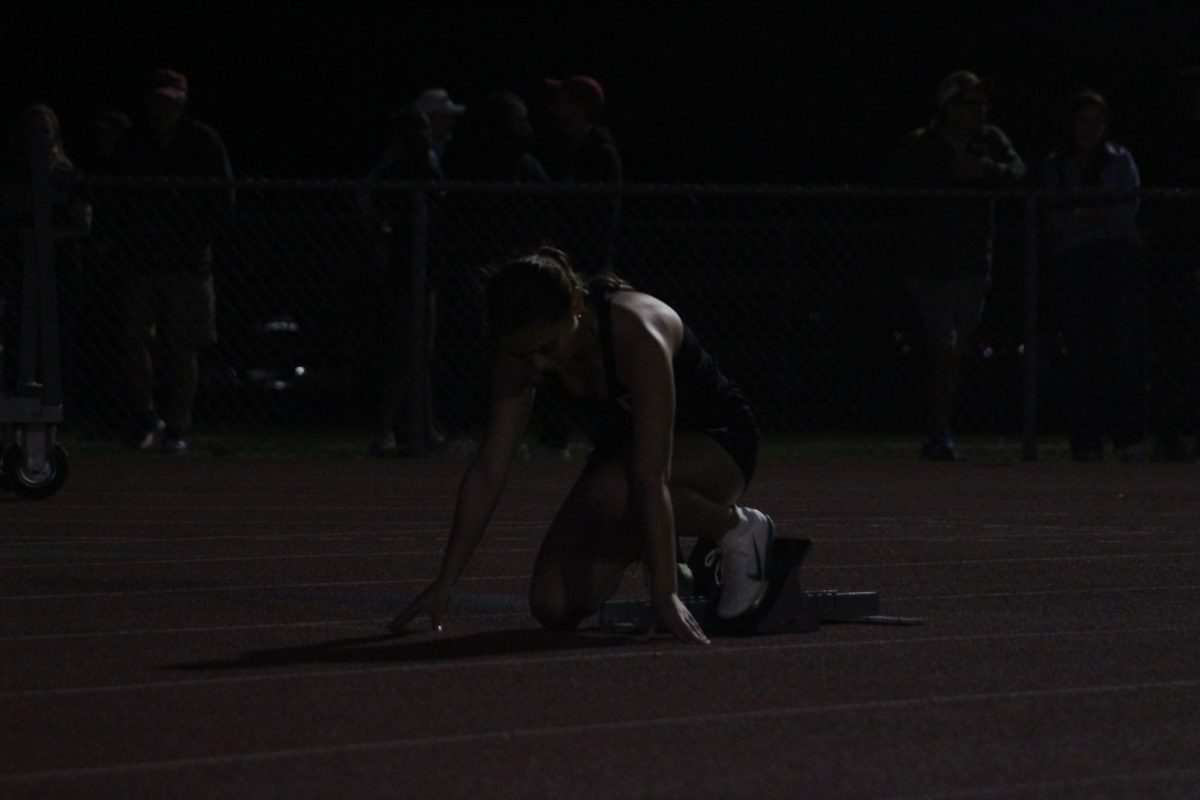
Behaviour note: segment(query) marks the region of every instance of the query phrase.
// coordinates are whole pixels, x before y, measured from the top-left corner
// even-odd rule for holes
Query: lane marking
[[[630,720],[539,726],[443,735],[407,737],[341,744],[256,751],[233,754],[146,761],[21,773],[0,777],[0,784],[17,784],[134,773],[160,772],[187,768],[259,763],[325,756],[404,750],[427,747],[550,738],[595,733],[613,733],[675,727],[710,729],[719,724],[734,724],[793,717],[899,710],[932,706],[947,706],[1074,697],[1078,698],[1199,688],[1200,679],[1125,684],[1066,687],[1053,689],[989,692],[869,701],[658,717]]]
[[[431,556],[440,557],[444,555],[444,548],[428,550],[338,553],[296,554],[292,555],[276,554],[253,556],[235,556],[180,558],[176,559],[168,558],[137,560],[107,560],[99,558],[90,561],[33,563],[29,564],[0,564],[0,571],[20,569],[51,569],[126,566],[161,565],[288,560],[392,557],[413,556]],[[536,551],[535,547],[480,550],[476,555],[529,553]]]
[[[1129,636],[1194,631],[1197,625],[1149,628],[1142,626],[1119,629],[1087,629],[1039,632],[1020,632],[871,639],[848,641],[812,641],[750,645],[723,644],[705,648],[684,646],[662,637],[665,647],[654,647],[652,642],[613,635],[611,648],[602,652],[577,652],[555,655],[486,657],[459,661],[433,661],[398,663],[339,669],[319,669],[294,672],[180,679],[137,683],[0,691],[0,699],[21,699],[168,690],[330,678],[354,678],[381,674],[450,671],[514,667],[523,671],[530,667],[621,660],[735,656],[749,653],[773,655],[805,650],[866,648],[949,643],[1106,636],[1110,635]],[[275,668],[269,663],[259,665],[244,656],[240,658],[205,662],[224,669],[236,666],[244,669]],[[421,643],[437,641],[432,635],[425,635]],[[274,650],[263,650],[263,659],[269,659]],[[299,650],[302,646],[276,648],[285,651]],[[397,643],[407,637],[395,637]],[[197,671],[207,667],[199,664]]]
[[[1072,594],[1093,594],[1174,591],[1191,591],[1200,590],[1200,585],[1178,585],[1174,586],[1155,586],[1099,588],[1093,587],[1077,589],[1037,590],[1002,592],[987,592],[956,594],[889,596],[888,601],[905,600],[928,600],[1015,597]]]
[[[91,592],[0,596],[0,602],[11,601],[54,600],[87,598],[145,596],[159,595],[233,592],[288,593],[297,589],[332,587],[373,586],[392,586],[400,584],[429,584],[431,577],[416,578],[401,578],[367,581],[313,582],[307,583],[255,585],[235,585],[208,587],[193,587],[101,592]],[[472,582],[514,580],[528,581],[529,575],[504,575],[500,576],[467,576],[460,578],[460,582],[468,581]]]
[[[1021,782],[995,785],[979,788],[922,793],[913,795],[895,795],[884,797],[879,800],[955,800],[963,798],[994,797],[1009,797],[1015,792],[1026,792],[1033,791],[1044,792],[1048,790],[1108,785],[1114,783],[1128,783],[1140,780],[1163,781],[1200,775],[1200,768],[1167,768],[1115,773],[1055,781]]]

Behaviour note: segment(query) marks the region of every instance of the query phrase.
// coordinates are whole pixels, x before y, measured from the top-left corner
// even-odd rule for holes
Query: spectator
[[[588,75],[575,75],[562,79],[546,79],[545,83],[553,92],[550,106],[551,142],[546,162],[551,179],[560,182],[578,184],[603,184],[618,188],[623,181],[623,165],[617,145],[610,130],[601,124],[606,104],[606,95],[600,83]],[[573,199],[563,207],[581,210],[575,214],[567,214],[560,224],[555,241],[567,242],[585,273],[594,274],[612,269],[614,242],[619,219],[620,197],[618,192],[601,196],[597,204],[595,196]]]
[[[1077,461],[1102,460],[1102,434],[1111,429],[1117,456],[1124,461],[1140,460],[1144,421],[1144,394],[1141,346],[1145,281],[1141,236],[1136,223],[1137,199],[1129,196],[1061,197],[1046,212],[1046,235],[1049,264],[1056,286],[1061,328],[1067,353],[1067,414],[1072,458]],[[1108,140],[1109,107],[1102,95],[1084,90],[1068,101],[1062,145],[1047,160],[1043,182],[1046,190],[1071,192],[1081,190],[1129,191],[1139,189],[1139,172],[1130,151]],[[1112,422],[1106,422],[1105,404],[1111,404]]]
[[[530,251],[549,236],[539,224],[553,198],[541,193],[459,191],[448,195],[431,233],[439,259],[433,274],[443,297],[454,297],[439,310],[439,351],[436,355],[439,419],[448,434],[461,444],[452,448],[465,451],[465,442],[479,430],[486,414],[486,393],[462,391],[485,373],[486,353],[462,345],[485,337],[479,280],[463,267],[512,253]],[[533,154],[533,133],[527,106],[520,96],[509,89],[498,89],[466,113],[456,129],[454,143],[445,161],[448,179],[477,182],[544,183],[549,180],[541,161]],[[467,239],[453,220],[471,219],[472,236]]]
[[[429,352],[417,367],[412,356],[412,232],[413,194],[408,191],[386,190],[377,186],[382,181],[438,181],[442,176],[429,157],[432,135],[430,120],[424,113],[411,107],[395,112],[390,118],[391,136],[387,148],[371,169],[358,196],[359,204],[370,220],[376,244],[362,307],[371,309],[375,321],[361,350],[366,356],[365,365],[371,377],[382,377],[376,421],[376,430],[368,444],[368,451],[375,456],[390,456],[421,451],[440,444],[443,438],[434,425],[430,395]],[[420,397],[415,393],[420,385],[425,387],[423,432],[424,442],[405,441],[398,428]],[[427,346],[432,346],[436,307],[433,289],[428,285],[422,294]]]
[[[557,199],[548,228],[548,239],[558,247],[569,251],[582,273],[589,275],[612,271],[615,240],[620,210],[619,186],[623,183],[623,164],[612,132],[603,123],[607,95],[599,81],[588,75],[573,75],[563,79],[547,78],[544,82],[550,91],[548,144],[545,163],[552,181],[570,184],[604,184],[617,190],[602,194],[568,194]],[[574,423],[570,408],[556,386],[539,394],[535,415],[540,433],[532,452],[535,456],[559,459],[569,458],[569,432]]]
[[[130,116],[118,110],[106,110],[93,121],[93,135],[89,169],[93,174],[108,174],[111,168],[111,161],[117,143],[124,134],[134,126]]]
[[[989,198],[913,198],[905,253],[907,285],[925,330],[927,344],[926,363],[927,435],[921,453],[925,460],[960,461],[950,423],[959,376],[959,361],[980,321],[990,280],[994,223],[994,201]],[[987,122],[988,100],[985,83],[972,72],[958,71],[946,76],[936,89],[936,113],[930,123],[911,132],[903,141],[891,169],[890,180],[900,186],[929,189],[992,189],[1015,184],[1024,176],[1025,166],[1003,131]]]
[[[1200,358],[1200,211],[1200,198],[1184,196],[1154,206],[1159,213],[1153,222],[1156,256],[1153,262],[1157,272],[1151,287],[1151,332],[1157,370],[1152,381],[1156,403],[1156,433],[1159,452],[1166,461],[1200,460],[1200,379],[1195,368]],[[1174,105],[1166,119],[1155,152],[1153,179],[1157,185],[1194,191],[1200,190],[1200,65],[1185,68],[1176,79]],[[1193,436],[1190,451],[1184,437]]]
[[[200,347],[216,341],[213,245],[215,236],[229,220],[233,207],[233,190],[186,187],[138,195],[147,204],[122,217],[121,258],[125,260],[122,304],[125,371],[134,428],[133,444],[146,451],[160,442],[165,453],[187,454],[198,376]],[[186,76],[168,68],[152,72],[145,96],[145,119],[118,139],[113,155],[114,171],[122,175],[233,179],[224,143],[214,128],[193,118],[189,112],[189,88]],[[164,391],[161,417],[155,397],[155,360],[151,345],[156,338]]]
[[[443,163],[458,120],[466,112],[466,107],[452,101],[446,89],[442,88],[431,88],[423,91],[412,104],[413,109],[422,113],[428,118],[431,131],[430,158],[431,166],[439,172],[443,171]]]
[[[533,133],[526,104],[519,95],[507,88],[491,92],[479,110],[465,116],[454,148],[450,151],[446,166],[447,176],[454,179],[513,182],[544,182],[548,180],[547,173],[539,159],[533,153]]]

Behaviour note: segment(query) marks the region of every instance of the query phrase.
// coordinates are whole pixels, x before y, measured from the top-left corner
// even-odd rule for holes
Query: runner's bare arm
[[[534,393],[525,373],[505,354],[493,356],[488,426],[482,443],[465,472],[458,491],[454,517],[440,571],[433,584],[394,620],[391,626],[393,630],[401,629],[422,613],[429,613],[434,630],[440,629],[440,619],[449,601],[451,590],[470,560],[484,532],[505,485],[513,457],[522,437],[531,412]]]
[[[678,598],[674,518],[668,486],[671,462],[675,408],[673,354],[682,335],[682,323],[670,308],[649,298],[642,302],[634,298],[635,306],[614,311],[614,333],[623,356],[617,366],[618,377],[629,390],[633,420],[633,448],[629,477],[632,518],[644,531],[653,605],[658,619],[682,640],[707,643],[707,639],[690,613]]]

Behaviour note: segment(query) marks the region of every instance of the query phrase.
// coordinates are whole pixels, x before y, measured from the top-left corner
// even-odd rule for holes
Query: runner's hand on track
[[[427,613],[430,618],[430,630],[436,633],[442,630],[441,619],[450,599],[451,590],[449,586],[444,586],[439,582],[435,581],[416,598],[387,626],[392,633],[403,633],[407,631],[407,625],[423,613]]]
[[[652,636],[659,625],[665,627],[683,642],[693,644],[711,644],[710,640],[704,633],[699,624],[677,594],[671,594],[668,601],[655,601],[655,609],[656,623],[652,624],[648,634]]]

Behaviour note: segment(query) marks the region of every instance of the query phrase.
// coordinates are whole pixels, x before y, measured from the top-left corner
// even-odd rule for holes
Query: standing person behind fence
[[[421,92],[411,105],[413,109],[425,115],[430,125],[430,157],[431,167],[441,173],[445,172],[443,163],[452,145],[453,136],[459,120],[467,110],[466,106],[453,101],[446,89],[438,87],[427,89]]]
[[[526,103],[516,92],[508,89],[499,89],[490,93],[479,107],[466,115],[457,130],[453,148],[449,150],[444,164],[446,176],[453,180],[517,183],[541,183],[549,180],[546,170],[533,151],[533,132]]]
[[[604,123],[607,99],[600,81],[588,75],[573,75],[562,79],[548,78],[543,81],[550,92],[548,115],[549,127],[544,161],[552,181],[569,184],[604,184],[612,189],[601,194],[564,194],[555,204],[548,227],[549,241],[569,252],[580,271],[589,275],[612,270],[616,235],[620,212],[620,186],[624,179],[623,163],[613,134]],[[536,456],[551,458],[569,458],[568,441],[572,422],[569,408],[554,390],[542,394],[535,415],[541,431],[532,452]]]
[[[910,225],[905,247],[905,265],[908,288],[925,329],[927,346],[926,365],[927,435],[920,454],[927,460],[947,461],[961,460],[950,428],[960,361],[981,319],[991,274],[995,203],[990,198],[913,198],[907,211]],[[936,113],[930,123],[911,132],[902,142],[889,173],[888,181],[899,186],[927,189],[994,189],[1016,184],[1025,175],[1025,166],[1004,132],[987,122],[988,100],[985,83],[971,71],[957,71],[945,77],[936,88]]]
[[[376,186],[383,181],[437,181],[443,177],[431,156],[432,130],[428,116],[412,106],[394,112],[389,119],[390,142],[371,169],[358,196],[359,207],[366,213],[375,240],[362,303],[370,323],[362,331],[368,338],[361,346],[368,385],[380,378],[382,385],[371,390],[379,399],[376,416],[376,429],[368,443],[368,453],[380,457],[415,453],[440,446],[444,438],[435,426],[430,391],[429,351],[435,327],[436,297],[430,284],[414,299],[412,290],[413,198],[408,190],[386,190]],[[413,360],[411,322],[414,302],[420,302],[425,320],[426,354],[417,364]],[[416,393],[423,384],[426,394],[423,401],[422,441],[413,441],[407,424],[413,404],[423,399]]]
[[[623,162],[612,132],[604,123],[607,99],[604,89],[595,78],[585,75],[575,75],[562,79],[546,78],[545,83],[551,92],[549,119],[552,127],[544,163],[552,180],[572,184],[603,184],[614,190],[597,196],[564,197],[561,205],[564,211],[577,208],[578,213],[565,213],[554,233],[556,243],[569,246],[572,253],[578,253],[577,264],[584,273],[593,274],[612,269],[620,206],[619,188],[624,180]]]
[[[448,213],[439,219],[469,217],[471,236],[463,237],[457,225],[434,226],[441,261],[433,275],[441,296],[447,298],[439,313],[440,330],[437,339],[438,406],[447,434],[464,443],[481,428],[486,410],[476,393],[462,391],[484,373],[485,353],[463,344],[484,339],[482,301],[475,276],[462,266],[477,261],[480,242],[494,253],[525,252],[550,238],[543,227],[548,195],[521,191],[479,192],[469,190],[451,193],[447,198]],[[543,184],[550,180],[540,160],[534,153],[533,131],[526,102],[511,89],[496,89],[466,113],[456,129],[453,146],[448,151],[445,163],[447,178],[454,181],[518,184]]]
[[[593,453],[552,522],[538,553],[530,587],[531,610],[539,622],[551,630],[573,630],[614,593],[627,566],[644,559],[657,621],[686,642],[707,643],[705,635],[677,595],[676,534],[716,541],[722,585],[716,613],[727,620],[748,612],[761,602],[767,588],[767,563],[775,528],[767,514],[739,504],[754,471],[758,449],[758,424],[742,392],[722,371],[671,307],[607,274],[582,282],[563,252],[545,247],[498,267],[487,288],[488,325],[493,344],[489,421],[484,440],[462,479],[441,570],[435,581],[392,622],[396,632],[421,614],[428,614],[436,630],[450,600],[451,592],[475,550],[500,497],[538,392],[547,382],[560,382],[570,395],[593,412]]]
[[[1189,194],[1153,206],[1159,212],[1153,224],[1156,255],[1154,262],[1157,269],[1150,290],[1152,340],[1158,368],[1153,379],[1158,450],[1167,461],[1200,460],[1200,327],[1200,144],[1200,64],[1182,69],[1173,86],[1172,106],[1163,117],[1150,154],[1154,157],[1144,173],[1148,185],[1185,189]]]
[[[198,380],[200,347],[216,341],[215,296],[213,277],[214,240],[230,220],[233,206],[232,188],[216,187],[137,190],[136,199],[142,205],[121,210],[109,209],[124,264],[122,309],[126,390],[133,418],[133,445],[146,451],[161,443],[164,453],[187,454]],[[224,143],[214,128],[193,118],[189,112],[189,85],[185,75],[170,69],[158,69],[149,76],[143,121],[119,139],[113,154],[114,173],[130,176],[233,179]],[[162,404],[156,402],[154,351],[161,357]]]
[[[1136,222],[1137,198],[1115,197],[1049,199],[1045,218],[1048,265],[1054,281],[1060,323],[1067,354],[1067,420],[1072,458],[1077,461],[1097,461],[1103,458],[1103,434],[1111,433],[1117,457],[1125,462],[1141,460],[1145,401],[1143,353],[1145,277],[1141,235]],[[1140,187],[1139,170],[1129,150],[1108,140],[1109,106],[1099,93],[1083,90],[1068,101],[1061,145],[1047,160],[1042,183],[1045,189],[1058,192],[1084,190],[1134,191]]]

